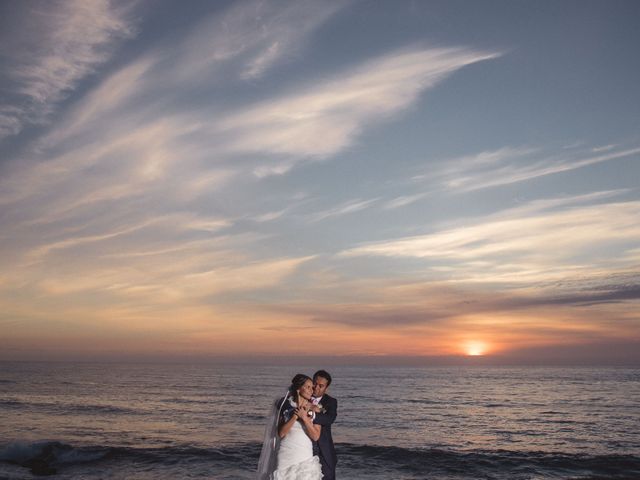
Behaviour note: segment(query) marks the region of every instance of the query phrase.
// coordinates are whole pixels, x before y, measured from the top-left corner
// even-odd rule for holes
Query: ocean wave
[[[583,475],[598,476],[604,475],[608,478],[631,478],[630,474],[640,478],[640,456],[630,455],[595,455],[539,452],[535,451],[522,452],[501,450],[489,451],[481,450],[463,451],[432,449],[409,449],[403,448],[348,444],[339,444],[340,452],[345,457],[374,459],[376,463],[397,467],[407,471],[441,473],[472,472],[478,478],[507,472],[543,475],[552,472],[563,472],[577,478],[588,478]]]
[[[24,402],[19,400],[9,399],[0,399],[0,406],[7,408],[19,408],[37,410],[49,412],[69,414],[130,414],[145,415],[149,413],[144,411],[126,407],[122,407],[111,405],[83,404],[74,404],[43,402]]]
[[[640,456],[628,455],[591,455],[529,451],[521,452],[500,450],[484,451],[477,450],[465,451],[438,449],[417,449],[344,443],[339,442],[336,446],[340,461],[340,468],[347,472],[368,470],[377,471],[403,472],[413,478],[491,478],[499,479],[532,478],[568,478],[586,480],[640,478]],[[35,442],[14,442],[0,446],[0,461],[28,468],[32,473],[42,475],[53,474],[71,465],[113,461],[119,464],[159,466],[198,462],[209,464],[212,469],[229,468],[251,471],[257,463],[261,445],[255,442],[224,446],[215,448],[189,445],[175,445],[163,447],[74,446],[58,441],[44,440]]]
[[[152,447],[91,446],[73,446],[63,442],[52,440],[42,440],[33,442],[21,441],[16,441],[0,446],[0,461],[30,469],[34,474],[43,475],[56,474],[59,469],[79,464],[89,464],[100,461],[113,460],[117,462],[155,464],[161,465],[174,463],[178,459],[199,459],[220,464],[239,465],[248,462],[256,465],[261,446],[255,443],[218,448],[204,448],[186,445],[182,446]]]
[[[222,403],[216,399],[206,399],[202,400],[185,398],[179,398],[167,398],[158,400],[162,403],[172,404],[188,404],[209,405],[216,405]]]
[[[89,413],[112,414],[130,414],[143,415],[148,413],[146,412],[133,408],[125,407],[121,407],[110,405],[75,404],[67,405],[61,404],[59,407],[71,413]]]
[[[30,469],[33,474],[40,475],[55,474],[59,466],[94,462],[103,458],[109,454],[109,449],[100,447],[76,448],[64,443],[56,441],[43,440],[35,442],[13,442],[0,447],[0,461],[21,466]]]

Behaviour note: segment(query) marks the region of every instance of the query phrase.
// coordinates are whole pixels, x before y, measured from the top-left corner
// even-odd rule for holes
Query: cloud
[[[249,80],[259,78],[269,69],[290,57],[300,49],[310,35],[338,11],[350,3],[346,1],[324,2],[315,2],[311,0],[290,2],[284,9],[263,11],[259,18],[263,27],[253,31],[262,33],[255,41],[256,50],[249,58],[241,75],[242,79]]]
[[[561,333],[576,340],[592,338],[602,333],[603,327],[611,336],[634,330],[637,319],[633,309],[640,298],[638,278],[636,274],[621,282],[621,278],[610,278],[606,275],[599,277],[600,287],[590,285],[593,279],[572,278],[570,288],[549,283],[521,289],[497,289],[481,285],[429,280],[417,280],[413,283],[409,282],[409,277],[381,279],[377,285],[370,285],[366,293],[367,299],[359,298],[358,283],[340,282],[335,289],[353,291],[345,304],[336,297],[325,302],[310,304],[268,305],[269,311],[286,316],[294,316],[306,325],[339,325],[358,330],[384,331],[388,329],[409,334],[425,327],[434,335],[450,336],[452,332],[484,332],[489,337],[508,336],[550,339]],[[603,305],[608,316],[605,328],[602,321]]]
[[[155,194],[162,188],[163,202],[185,194],[177,189],[189,188],[193,192],[222,183],[230,177],[229,172],[219,167],[199,168],[190,173],[184,170],[187,159],[197,164],[198,157],[193,154],[194,145],[179,140],[184,127],[176,119],[166,118],[139,124],[127,132],[103,130],[100,138],[86,138],[82,144],[51,157],[44,161],[36,154],[6,168],[7,173],[0,181],[1,191],[0,204],[13,205],[12,211],[32,222],[41,222],[35,215],[51,220],[60,216],[81,212],[84,207],[112,201],[124,201],[133,197],[143,197]]]
[[[500,187],[584,168],[593,165],[628,158],[640,155],[640,148],[621,148],[613,144],[581,151],[574,151],[581,144],[564,147],[574,152],[545,153],[542,148],[526,147],[506,147],[439,161],[431,164],[427,173],[417,173],[401,183],[405,191],[420,186],[422,191],[412,194],[398,196],[384,202],[383,209],[391,210],[412,204],[426,198],[445,193],[472,193],[480,190]],[[594,195],[608,195],[608,192],[599,192]]]
[[[324,341],[324,324],[352,336],[340,339],[345,348],[397,351],[410,339],[413,351],[440,343],[458,331],[529,330],[540,337],[597,332],[597,322],[588,316],[611,304],[614,321],[629,321],[629,304],[638,301],[638,279],[604,278],[638,261],[640,203],[617,201],[623,190],[597,192],[579,196],[543,199],[483,217],[451,219],[419,234],[346,247],[353,238],[376,238],[369,221],[359,230],[314,229],[329,219],[384,216],[399,221],[384,230],[416,233],[417,223],[392,212],[447,188],[466,192],[512,183],[636,155],[639,150],[608,146],[586,153],[565,152],[554,157],[537,148],[511,147],[441,162],[426,176],[414,178],[429,183],[428,193],[397,191],[389,199],[389,182],[381,186],[381,193],[335,199],[337,192],[324,178],[310,179],[304,174],[276,178],[303,162],[338,155],[356,143],[364,130],[417,106],[421,96],[464,67],[501,55],[464,48],[411,47],[390,52],[321,77],[292,77],[276,87],[266,77],[277,66],[297,58],[321,26],[349,2],[233,2],[171,44],[156,43],[126,64],[119,63],[98,82],[81,89],[82,79],[98,71],[120,41],[133,33],[125,11],[118,13],[121,23],[98,23],[108,35],[96,35],[74,64],[79,67],[49,92],[35,83],[19,94],[44,111],[69,99],[45,134],[4,163],[0,183],[1,223],[0,304],[7,309],[0,319],[25,318],[25,330],[47,320],[47,312],[56,312],[61,325],[68,314],[89,331],[108,325],[121,332],[140,330],[175,332],[184,323],[211,336],[257,331],[293,331],[291,325]],[[17,131],[31,118],[16,106],[0,106],[0,130]],[[338,256],[314,257],[314,249],[346,249]],[[399,328],[398,345],[387,345],[385,335]],[[586,316],[584,322],[561,324],[577,312]],[[381,335],[375,347],[357,335]],[[92,13],[108,4],[91,2]],[[597,286],[583,279],[603,279]],[[294,196],[292,192],[308,191],[307,196]],[[60,26],[54,21],[46,36]]]
[[[278,285],[285,280],[285,278],[294,273],[299,266],[313,258],[311,255],[306,257],[273,259],[266,261],[259,261],[249,262],[245,265],[220,266],[206,271],[195,273],[185,276],[179,287],[185,296],[193,297],[219,294],[232,291],[237,292],[241,291],[261,289]]]
[[[507,185],[574,170],[601,163],[640,155],[640,148],[612,151],[614,146],[610,145],[605,147],[595,148],[586,154],[573,154],[569,159],[566,155],[560,156],[552,156],[537,160],[534,155],[539,154],[539,150],[524,147],[520,148],[507,147],[492,151],[488,151],[455,159],[447,160],[440,169],[436,169],[428,175],[416,176],[416,180],[428,179],[437,182],[445,189],[461,192],[465,192]],[[600,154],[594,156],[592,152]]]
[[[366,200],[356,199],[357,200],[352,200],[327,210],[315,213],[308,216],[309,221],[316,222],[324,220],[328,218],[337,217],[361,211],[370,207],[377,202],[377,199],[370,199]]]
[[[637,219],[640,214],[640,201],[602,203],[591,205],[580,204],[596,199],[598,194],[581,197],[573,197],[537,202],[515,209],[503,211],[486,217],[457,222],[458,226],[449,227],[425,234],[364,244],[342,252],[343,256],[371,256],[419,258],[425,261],[431,271],[467,280],[477,279],[484,282],[505,281],[509,283],[530,282],[540,278],[547,278],[555,272],[561,275],[569,269],[590,269],[624,261],[626,247],[631,251],[640,241],[640,228]]]
[[[224,90],[230,72],[253,82],[300,50],[309,36],[348,2],[234,2],[231,7],[201,22],[195,31],[173,45],[158,44],[112,72],[81,96],[76,95],[46,133],[4,164],[0,185],[3,223],[11,226],[0,232],[0,247],[5,254],[1,267],[11,281],[0,283],[0,294],[10,298],[19,284],[45,309],[64,296],[80,308],[120,308],[119,315],[135,315],[143,305],[199,305],[221,292],[244,292],[276,286],[309,258],[261,255],[251,247],[265,238],[239,228],[230,233],[238,219],[255,217],[259,221],[273,220],[279,214],[263,216],[227,211],[226,202],[234,202],[226,189],[245,167],[229,164],[217,138],[210,135],[211,122],[225,113],[214,104]],[[45,47],[28,46],[31,62],[22,70],[20,79],[27,80],[21,92],[41,113],[67,98],[85,77],[98,70],[121,39],[134,34],[125,10],[113,9],[107,2],[54,4],[51,14],[40,13],[46,26],[39,39]],[[27,112],[11,106],[0,107],[0,125],[23,124]],[[194,82],[211,83],[201,108],[194,109],[188,98]],[[35,75],[54,62],[68,73],[39,84]],[[54,57],[62,51],[64,59]]]
[[[112,74],[106,77],[97,87],[92,90],[64,116],[62,121],[40,143],[41,148],[48,145],[56,145],[75,135],[85,135],[95,127],[95,122],[100,120],[104,123],[105,117],[113,113],[122,114],[123,107],[127,110],[129,106],[128,102],[143,91],[145,84],[148,80],[147,74],[159,59],[153,55],[148,55],[134,61]]]
[[[177,107],[175,101],[186,97],[195,84],[219,85],[223,78],[228,80],[228,71],[240,69],[242,78],[255,80],[275,65],[291,57],[303,47],[313,32],[339,11],[349,4],[347,0],[328,3],[280,0],[236,2],[226,9],[204,19],[183,38],[174,44],[159,44],[110,75],[76,104],[50,134],[40,141],[40,147],[52,146],[73,137],[85,136],[94,137],[106,127],[112,131],[118,128],[125,130],[129,123],[136,125],[143,116],[150,117],[179,115],[196,125],[209,123],[210,111],[200,117],[192,113],[186,114]],[[78,72],[83,71],[85,76],[95,71],[94,65],[111,50],[100,42],[105,35],[115,46],[120,36],[131,36],[133,27],[126,23],[127,10],[110,8],[107,2],[82,3],[86,7],[78,10],[89,15],[88,5],[95,9],[91,20],[106,31],[93,34],[79,27],[83,18],[78,12],[68,25],[63,22],[63,14],[56,14],[60,28],[70,35],[76,31],[78,36],[87,35],[93,42],[75,41],[87,49],[96,53],[92,57],[78,47]],[[7,105],[0,108],[0,128],[12,129],[15,121],[11,114],[17,107]],[[68,81],[58,88],[61,98],[69,93],[72,85]],[[69,52],[65,58],[70,64],[74,56]],[[103,18],[100,23],[94,18]],[[70,3],[66,8],[74,8]]]
[[[225,303],[225,299],[219,296],[277,287],[302,264],[310,257],[273,259],[264,261],[247,260],[245,264],[241,262],[228,264],[221,255],[212,263],[212,256],[204,259],[210,269],[205,271],[198,271],[198,266],[189,259],[183,256],[186,263],[162,267],[150,261],[136,261],[133,268],[126,268],[123,261],[108,269],[95,269],[94,274],[87,278],[81,271],[79,277],[68,272],[52,273],[35,284],[40,292],[50,296],[66,296],[81,293],[82,297],[78,297],[78,306],[89,306],[88,301],[91,293],[103,297],[105,301],[99,302],[105,306],[120,305],[121,313],[134,312],[143,306],[150,312],[157,312],[159,316],[167,305],[173,308],[194,308],[212,303],[212,298],[218,297],[214,303],[220,305]],[[145,272],[137,271],[136,265],[149,265]],[[166,251],[155,255],[159,258],[167,258]],[[135,260],[129,256],[129,261]]]
[[[419,201],[427,196],[429,194],[424,192],[412,195],[405,195],[394,198],[386,202],[383,207],[384,209],[391,210],[409,205]]]
[[[277,286],[311,257],[284,257],[263,259],[251,253],[250,246],[264,239],[254,234],[230,233],[226,229],[232,224],[223,218],[207,218],[188,212],[155,216],[149,215],[141,222],[137,213],[131,211],[127,217],[121,213],[73,229],[49,228],[49,234],[35,243],[31,240],[19,249],[5,242],[0,245],[5,250],[11,249],[16,255],[2,260],[2,269],[13,281],[0,289],[0,296],[11,294],[19,286],[23,295],[27,292],[42,307],[56,302],[55,297],[67,297],[78,308],[98,307],[121,308],[122,312],[135,311],[141,307],[155,311],[167,304],[177,307],[204,305],[210,297],[225,292],[241,292]]]
[[[29,23],[26,27],[29,37],[22,33],[19,40],[15,38],[10,39],[11,51],[5,48],[4,55],[8,58],[5,81],[11,85],[10,92],[16,100],[9,104],[0,106],[0,138],[19,133],[26,124],[41,123],[69,93],[77,87],[80,81],[95,71],[102,64],[110,58],[118,42],[134,34],[134,27],[127,8],[113,6],[108,0],[96,0],[90,1],[76,0],[64,2],[49,2],[45,8],[39,8],[34,4],[25,4],[21,7],[30,9]]]
[[[324,157],[335,154],[349,145],[362,130],[374,122],[397,113],[411,106],[422,92],[432,87],[464,66],[497,57],[497,53],[477,52],[461,48],[411,48],[388,54],[311,87],[301,89],[297,92],[244,109],[221,120],[216,127],[220,134],[231,139],[225,148],[235,152],[255,152],[304,157]]]
[[[362,305],[315,305],[300,307],[288,307],[274,308],[276,311],[306,317],[308,323],[315,325],[339,324],[358,329],[401,328],[416,325],[443,325],[448,320],[455,316],[452,311],[433,305],[378,305],[372,304]]]
[[[287,209],[283,209],[281,210],[268,212],[263,214],[257,215],[251,219],[260,223],[265,222],[269,222],[280,218],[284,216],[289,210]]]
[[[256,80],[276,65],[290,58],[303,47],[310,36],[331,17],[352,2],[348,1],[318,2],[311,0],[273,0],[263,1],[253,0],[246,2],[237,2],[220,15],[216,15],[203,21],[185,40],[181,47],[182,54],[178,59],[178,67],[172,70],[179,79],[198,78],[217,69],[221,65],[236,61],[240,71],[239,76],[244,80]]]
[[[143,195],[167,180],[181,180],[177,195],[184,199],[205,193],[238,170],[236,165],[229,168],[219,166],[225,159],[219,139],[210,135],[210,119],[220,117],[220,111],[214,105],[217,92],[210,92],[202,110],[180,105],[196,79],[208,83],[221,71],[216,67],[229,66],[232,60],[257,61],[266,39],[281,44],[279,55],[286,55],[303,47],[306,37],[349,2],[322,3],[306,1],[285,1],[265,2],[235,2],[226,10],[203,21],[190,35],[173,45],[149,49],[131,62],[112,73],[63,112],[55,126],[28,151],[5,168],[0,203],[7,204],[57,190],[61,196],[48,205],[50,214],[58,199],[62,210],[69,211],[88,203]],[[101,34],[89,35],[97,45],[82,40],[83,47],[103,54],[98,40],[107,35],[115,42],[118,32],[129,34],[124,11],[109,9],[108,3],[96,2],[79,9],[82,14],[96,16],[88,24],[106,29]],[[75,48],[74,33],[88,35],[87,28],[80,28],[83,16],[76,11],[68,26],[56,12],[54,25],[72,39],[70,49]],[[18,121],[11,116],[18,107],[6,106],[0,109],[0,122],[9,128]],[[281,60],[271,55],[269,61],[263,59],[252,65],[253,78]],[[81,50],[85,74],[92,72],[91,56]],[[89,170],[96,171],[95,181],[101,185],[85,181]],[[202,68],[210,69],[198,75],[193,70]],[[59,9],[72,8],[71,4],[63,4]],[[69,63],[75,58],[67,51]],[[50,27],[51,33],[54,37],[57,29]],[[67,92],[67,87],[60,87],[60,92]],[[117,32],[107,29],[121,27]]]
[[[151,227],[162,226],[170,227],[172,231],[194,231],[215,232],[229,226],[231,222],[227,220],[216,218],[199,218],[191,214],[175,214],[160,216],[137,222],[131,225],[119,226],[116,229],[88,235],[73,236],[69,235],[65,239],[42,245],[30,252],[29,256],[36,258],[40,258],[48,255],[54,251],[59,250],[75,248],[81,245],[98,243],[112,240],[118,237],[125,237]]]
[[[616,275],[610,274],[599,279],[597,275],[590,279],[580,278],[567,282],[554,282],[545,289],[541,289],[541,294],[533,298],[516,298],[504,303],[514,306],[522,307],[546,305],[565,305],[588,306],[603,304],[616,303],[640,300],[640,277],[636,274],[625,274],[621,273]],[[600,281],[599,285],[593,285],[594,280]],[[569,282],[570,286],[565,285]]]
[[[221,167],[229,153],[225,148],[226,137],[210,136],[211,121],[207,118],[210,112],[186,112],[165,109],[160,117],[147,105],[140,109],[138,97],[144,92],[159,87],[145,88],[160,72],[161,56],[157,52],[143,56],[112,74],[73,106],[48,136],[39,143],[36,158],[48,151],[64,151],[45,161],[22,161],[4,180],[0,203],[28,202],[30,206],[21,205],[21,211],[41,210],[40,218],[49,220],[70,215],[90,205],[158,194],[161,190],[167,204],[171,199],[182,201],[206,193],[230,180],[239,166]],[[291,103],[300,106],[310,97],[315,102],[328,102],[329,110],[353,117],[355,122],[361,122],[359,110],[368,116],[366,121],[372,120],[375,115],[401,108],[418,94],[420,89],[432,84],[467,63],[490,57],[459,49],[419,50],[413,49],[385,56],[347,73],[345,77],[325,84],[318,89],[314,87],[306,89],[307,95],[276,99],[275,104],[284,107]],[[361,210],[370,206],[375,200],[363,200],[348,203],[315,215],[312,222]],[[297,158],[288,161],[283,170],[267,164],[256,168],[258,175],[284,172],[296,163]],[[246,114],[246,109],[218,116],[225,125]],[[248,111],[261,111],[262,107],[249,107]],[[231,17],[242,15],[233,10]],[[235,129],[228,137],[237,137]],[[30,222],[42,222],[37,217]]]
[[[184,201],[212,190],[228,181],[242,168],[228,155],[236,149],[228,146],[247,134],[253,135],[255,128],[246,125],[246,117],[272,108],[289,110],[292,115],[305,114],[307,106],[318,111],[317,121],[335,123],[334,115],[347,117],[346,128],[359,130],[376,117],[392,113],[408,105],[420,92],[464,65],[495,56],[458,49],[410,49],[384,56],[315,87],[302,88],[302,93],[225,113],[214,113],[208,108],[184,111],[179,107],[168,108],[164,99],[189,86],[189,79],[172,78],[173,64],[170,69],[164,61],[189,47],[202,46],[213,40],[214,50],[221,48],[209,61],[226,62],[231,57],[233,38],[243,45],[239,37],[219,39],[210,22],[232,28],[234,33],[255,31],[254,21],[266,22],[277,32],[290,32],[299,17],[310,14],[306,36],[346,3],[338,3],[331,7],[317,7],[315,2],[284,2],[281,9],[268,9],[269,15],[256,16],[257,2],[236,4],[219,17],[206,21],[173,52],[156,50],[147,53],[108,76],[61,117],[56,127],[37,144],[37,148],[6,169],[2,184],[1,204],[20,204],[23,219],[32,211],[30,223],[67,216],[88,206],[163,193],[170,200]],[[258,177],[287,171],[301,159],[297,156],[274,166],[265,160],[252,170]],[[361,201],[317,214],[317,220],[360,210],[367,207],[370,201]],[[296,120],[278,132],[295,136]],[[171,79],[162,86],[158,79]],[[242,139],[243,146],[252,144]],[[312,121],[305,128],[314,128]],[[233,131],[225,131],[235,124]]]
[[[0,105],[0,140],[8,136],[14,135],[20,132],[22,128],[22,118],[24,115],[24,110],[21,108],[9,105]]]

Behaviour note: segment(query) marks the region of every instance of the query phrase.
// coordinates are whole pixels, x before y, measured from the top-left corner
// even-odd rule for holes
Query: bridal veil
[[[280,413],[284,404],[288,397],[286,394],[283,398],[276,398],[271,404],[267,418],[263,443],[257,471],[257,480],[270,480],[273,473],[276,469],[278,445],[280,440],[277,432]]]

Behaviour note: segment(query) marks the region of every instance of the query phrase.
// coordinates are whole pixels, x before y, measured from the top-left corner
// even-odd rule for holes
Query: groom
[[[337,400],[325,393],[332,381],[330,374],[324,370],[319,370],[313,375],[314,386],[313,399],[315,415],[314,423],[322,426],[320,437],[317,442],[314,442],[314,449],[319,456],[322,467],[323,476],[323,480],[335,480],[335,472],[337,460],[336,454],[331,432],[331,427],[337,416]]]

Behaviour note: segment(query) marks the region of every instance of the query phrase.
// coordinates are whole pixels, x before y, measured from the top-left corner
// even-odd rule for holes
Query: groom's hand
[[[309,412],[306,406],[303,406],[296,408],[295,412],[297,416],[301,419],[303,419],[308,418],[309,414]]]

